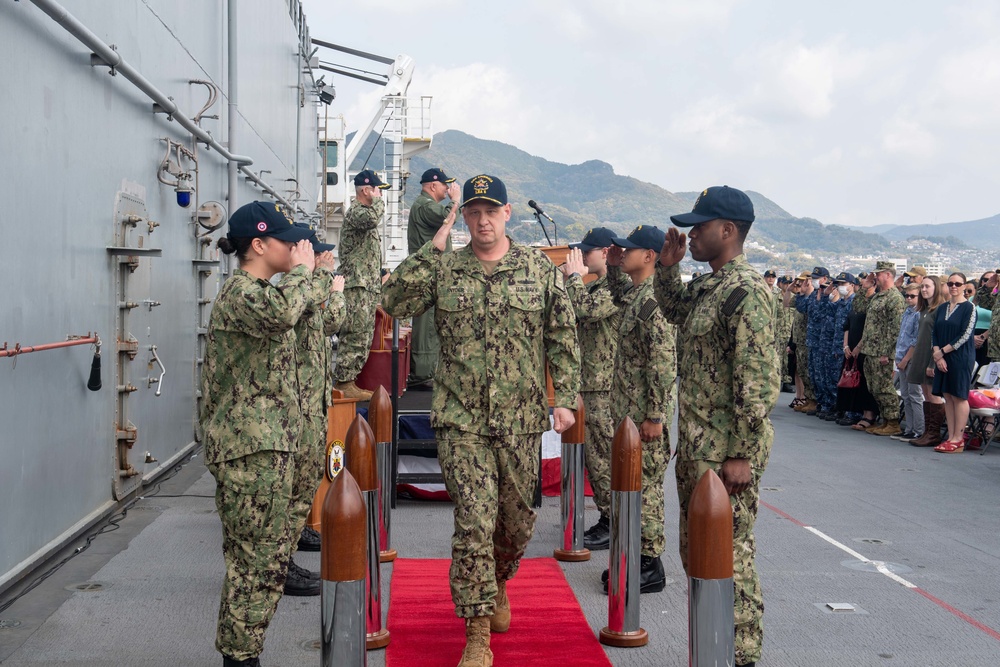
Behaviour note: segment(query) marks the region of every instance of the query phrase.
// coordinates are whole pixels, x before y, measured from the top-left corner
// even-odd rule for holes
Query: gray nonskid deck
[[[889,563],[907,581],[986,626],[1000,630],[1000,539],[995,510],[1000,501],[1000,454],[947,456],[858,432],[793,413],[781,405],[773,414],[777,435],[771,462],[763,481],[762,501],[867,557]],[[20,619],[20,627],[0,630],[0,658],[4,666],[221,665],[214,647],[214,629],[222,571],[220,527],[212,498],[154,496],[139,502],[122,523],[121,534],[102,535],[87,552],[1,615],[0,619]],[[762,505],[757,523],[758,559],[766,603],[763,667],[803,667],[888,665],[977,667],[996,664],[1000,641],[917,592],[879,573],[859,570],[857,559],[792,521]],[[636,649],[606,649],[613,665],[687,666],[686,582],[676,554],[677,506],[671,470],[666,481],[668,549],[663,560],[671,582],[663,593],[642,595],[642,625],[651,636],[648,646]],[[318,664],[319,598],[283,598],[268,634],[263,664],[273,666]],[[394,545],[401,557],[448,558],[451,524],[451,504],[402,500],[394,515]],[[607,564],[607,552],[597,552],[589,562],[563,564],[564,571],[595,634],[607,622],[607,599],[600,591],[599,576]],[[558,498],[545,498],[527,557],[550,557],[558,539]],[[161,492],[211,496],[215,485],[198,460]],[[827,602],[851,602],[859,613],[826,613],[817,606]],[[101,591],[70,593],[63,588],[73,582],[99,582]],[[297,554],[298,563],[317,570],[319,554]],[[384,650],[369,652],[369,665],[384,666]],[[392,565],[383,565],[383,585],[388,590]],[[588,526],[597,516],[588,509]]]

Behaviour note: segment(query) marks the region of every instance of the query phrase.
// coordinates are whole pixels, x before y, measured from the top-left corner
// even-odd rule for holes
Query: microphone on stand
[[[540,218],[543,217],[552,222],[555,231],[555,221],[541,210],[537,203],[533,200],[529,200],[527,205],[535,211],[536,218],[542,228],[544,234],[549,245],[553,245],[545,227]]]

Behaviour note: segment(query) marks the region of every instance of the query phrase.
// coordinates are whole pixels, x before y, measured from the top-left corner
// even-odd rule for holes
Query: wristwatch
[[[648,421],[649,421],[653,424],[661,424],[662,420],[662,418],[649,418]]]

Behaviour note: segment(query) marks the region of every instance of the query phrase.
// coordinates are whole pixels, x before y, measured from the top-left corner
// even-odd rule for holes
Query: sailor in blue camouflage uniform
[[[809,350],[809,374],[817,405],[816,410],[809,410],[805,414],[813,415],[830,412],[835,406],[835,391],[831,391],[824,379],[830,363],[828,356],[829,347],[824,337],[832,323],[832,314],[828,308],[827,289],[829,285],[829,272],[825,267],[819,266],[813,269],[808,283],[804,285],[803,293],[795,298],[795,308],[807,317],[806,343]]]
[[[457,616],[466,619],[466,644],[459,667],[491,667],[490,632],[507,632],[512,615],[505,584],[514,576],[533,531],[536,514],[532,508],[542,434],[550,428],[545,371],[547,364],[554,388],[553,429],[560,433],[572,426],[580,384],[580,370],[574,311],[559,271],[541,251],[514,243],[504,232],[512,211],[501,179],[483,173],[468,180],[463,187],[462,215],[470,231],[471,243],[456,252],[443,252],[453,221],[446,220],[430,242],[404,260],[391,275],[382,290],[384,309],[397,318],[417,315],[433,307],[441,343],[433,390],[431,419],[446,487],[455,504],[450,583]]]
[[[293,545],[295,491],[304,468],[297,464],[303,423],[300,401],[295,326],[321,292],[329,293],[333,272],[324,269],[314,281],[315,255],[307,239],[311,232],[295,227],[273,203],[253,202],[240,208],[230,216],[228,234],[217,243],[224,254],[237,253],[240,265],[221,287],[210,316],[201,387],[203,398],[199,418],[204,437],[205,461],[216,482],[216,505],[222,524],[222,547],[226,569],[219,609],[216,648],[223,654],[225,667],[256,666],[264,643],[265,633],[284,589]],[[278,273],[284,274],[276,285],[269,281]]]
[[[832,330],[830,340],[832,361],[827,370],[828,374],[826,380],[833,389],[834,399],[834,406],[836,406],[837,385],[843,369],[844,359],[844,325],[851,310],[854,298],[854,289],[858,284],[857,278],[849,272],[840,272],[833,280],[833,287],[837,293],[837,301],[831,302],[833,311]],[[832,421],[841,416],[834,409],[826,419]]]
[[[676,225],[691,227],[691,258],[708,262],[714,272],[686,286],[681,283],[678,265],[686,253],[686,239],[675,227],[668,230],[656,273],[654,294],[668,320],[683,327],[678,371],[679,389],[678,449],[676,471],[680,516],[680,555],[687,569],[687,515],[690,497],[702,473],[715,470],[728,491],[733,509],[733,570],[735,601],[735,662],[738,667],[753,666],[761,658],[763,598],[754,562],[756,546],[753,530],[759,503],[759,483],[768,462],[774,434],[769,415],[777,399],[780,380],[773,334],[774,300],[762,277],[750,267],[742,250],[754,216],[752,203],[744,192],[724,186],[709,188],[700,194],[691,213],[670,217]]]

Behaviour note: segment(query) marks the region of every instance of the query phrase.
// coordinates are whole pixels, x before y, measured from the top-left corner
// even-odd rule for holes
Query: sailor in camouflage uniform
[[[640,593],[663,591],[666,577],[660,556],[665,549],[664,522],[665,503],[664,480],[670,456],[669,425],[673,417],[677,368],[674,329],[659,310],[653,292],[653,281],[659,250],[663,247],[664,233],[656,227],[641,224],[625,238],[616,238],[608,260],[609,281],[618,286],[618,276],[625,273],[631,280],[633,288],[626,292],[615,290],[616,302],[621,304],[622,310],[612,388],[612,423],[616,426],[627,416],[638,426],[642,449],[642,499],[641,524]],[[607,585],[607,570],[601,581]]]
[[[466,620],[466,644],[460,667],[487,667],[492,664],[489,631],[506,632],[511,618],[505,583],[514,576],[532,532],[536,515],[532,508],[542,433],[549,429],[545,369],[547,363],[554,387],[553,428],[560,433],[572,425],[581,380],[575,317],[559,271],[542,252],[514,243],[504,232],[511,213],[504,184],[496,177],[479,174],[464,184],[462,213],[471,235],[471,244],[453,253],[443,253],[451,224],[443,225],[432,241],[402,261],[383,288],[383,307],[396,318],[409,317],[434,306],[441,347],[433,390],[431,420],[438,444],[438,456],[448,492],[455,504],[452,544],[451,589],[457,615]]]
[[[691,227],[691,256],[697,261],[708,261],[714,272],[685,287],[681,282],[678,265],[686,251],[685,236],[675,228],[669,229],[660,257],[655,284],[655,296],[668,320],[682,327],[685,333],[679,355],[679,412],[676,472],[680,514],[680,555],[687,569],[687,516],[689,499],[699,478],[709,469],[717,471],[729,494],[733,508],[735,612],[735,659],[737,666],[753,665],[761,658],[763,601],[754,561],[756,548],[753,530],[758,508],[760,479],[767,465],[774,431],[768,416],[776,401],[779,388],[773,333],[773,300],[761,276],[750,267],[743,252],[743,243],[754,217],[752,203],[743,192],[725,186],[708,188],[699,196],[691,213],[670,217],[676,225]]]
[[[781,377],[782,385],[788,384],[793,386],[793,380],[789,367],[789,348],[793,323],[793,310],[784,307],[784,296],[790,288],[792,281],[791,276],[783,276],[778,279],[779,291],[775,294],[776,332],[776,350],[779,356],[779,362],[781,366]],[[783,391],[794,391],[794,388],[786,390],[783,386]]]
[[[894,287],[896,268],[892,261],[878,261],[874,272],[879,291],[875,293],[867,303],[867,315],[861,340],[859,344],[860,352],[864,354],[864,371],[869,390],[878,404],[884,423],[880,426],[872,426],[865,431],[877,435],[889,436],[901,433],[899,422],[899,399],[892,381],[894,351],[901,324],[902,314],[905,309],[905,301],[899,290]]]
[[[828,387],[825,381],[827,366],[826,352],[829,346],[828,342],[829,326],[832,322],[832,313],[828,307],[829,271],[824,267],[818,266],[813,269],[809,281],[804,284],[801,293],[795,298],[795,307],[798,312],[805,314],[807,319],[806,332],[806,342],[809,352],[808,358],[809,376],[815,397],[816,407],[802,410],[805,414],[814,415],[820,413],[827,413],[835,406],[835,388]]]
[[[224,254],[238,253],[240,266],[220,289],[211,313],[201,382],[202,404],[199,419],[203,431],[206,463],[217,482],[216,503],[223,528],[223,550],[226,566],[219,613],[216,647],[224,655],[224,666],[257,665],[267,627],[283,592],[293,544],[291,535],[294,493],[300,468],[296,461],[302,427],[294,326],[317,298],[317,291],[329,292],[332,273],[325,269],[314,279],[315,257],[306,230],[294,227],[273,203],[253,202],[238,209],[230,218],[228,235],[218,241]],[[277,273],[285,273],[275,286],[269,280]]]
[[[312,506],[315,493],[324,475],[327,426],[327,410],[330,405],[333,387],[331,336],[339,331],[344,315],[344,276],[333,276],[332,280],[326,275],[333,266],[333,244],[320,243],[312,227],[306,223],[295,224],[308,230],[318,266],[313,279],[318,283],[315,296],[318,300],[310,304],[294,328],[298,345],[298,374],[303,420],[302,443],[299,459],[306,472],[300,476],[301,483],[295,490],[295,500],[293,538],[301,551],[321,551],[320,533],[304,525]],[[298,576],[308,576],[318,582],[319,573],[310,573],[292,561],[289,567],[289,579]],[[323,287],[329,281],[329,290],[324,294]]]
[[[562,268],[567,292],[574,306],[581,361],[581,394],[585,409],[585,464],[600,518],[584,535],[584,547],[591,550],[605,550],[609,548],[610,534],[610,459],[615,427],[611,414],[611,388],[618,337],[620,310],[609,285],[607,257],[615,233],[603,226],[588,230],[581,243],[570,244],[570,252]],[[585,284],[582,277],[588,274],[596,275],[597,279]],[[620,289],[627,290],[632,285],[625,276]]]
[[[345,277],[345,309],[346,317],[339,335],[336,373],[337,389],[343,391],[345,398],[370,399],[373,392],[358,388],[355,382],[367,360],[373,340],[376,308],[380,299],[382,254],[378,226],[382,220],[385,205],[380,191],[389,187],[371,170],[364,170],[355,177],[356,198],[345,215],[340,238],[341,247],[339,254],[341,271]]]
[[[802,293],[802,289],[806,282],[810,280],[809,272],[803,272],[797,277],[792,286],[783,297],[785,307],[791,314],[792,323],[791,334],[791,339],[795,347],[797,381],[802,385],[802,396],[794,400],[790,406],[799,412],[815,410],[817,406],[812,382],[809,376],[809,347],[807,343],[807,316],[795,308],[795,298]]]

